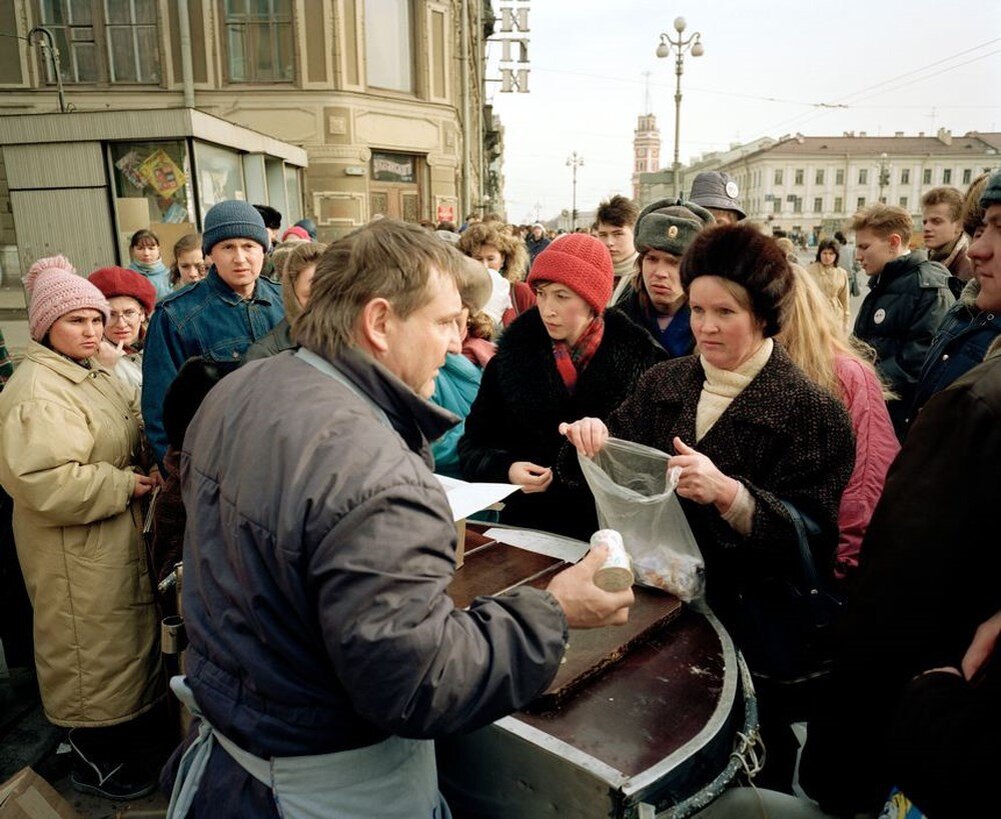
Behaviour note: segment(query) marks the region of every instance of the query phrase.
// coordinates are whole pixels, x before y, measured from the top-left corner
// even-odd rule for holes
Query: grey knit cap
[[[647,206],[639,215],[634,231],[634,246],[638,253],[648,248],[663,251],[680,257],[702,229],[715,223],[714,217],[704,208],[692,202],[681,203],[670,199],[661,199]]]
[[[719,171],[705,171],[696,175],[693,181],[690,196],[691,201],[706,208],[713,208],[732,211],[736,212],[741,220],[746,216],[737,199],[739,191],[736,181],[729,174]]]

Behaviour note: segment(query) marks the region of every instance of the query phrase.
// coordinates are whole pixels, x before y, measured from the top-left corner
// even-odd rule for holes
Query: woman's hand
[[[509,482],[521,486],[521,490],[526,493],[535,493],[547,491],[553,479],[553,474],[550,468],[543,467],[530,462],[519,461],[512,464],[508,473]]]
[[[124,341],[121,341],[116,345],[111,344],[107,339],[102,338],[96,356],[100,364],[108,369],[113,370],[116,366],[119,360],[125,355],[124,350]]]
[[[131,498],[136,499],[141,498],[148,494],[153,489],[156,484],[156,479],[136,473],[134,475],[135,482],[132,491]]]
[[[962,668],[963,674],[968,681],[981,671],[987,661],[993,654],[998,638],[1001,633],[1001,611],[978,627],[971,643],[962,660]]]
[[[676,490],[678,495],[704,505],[714,504],[722,512],[726,512],[737,496],[738,482],[722,473],[709,458],[686,445],[679,437],[674,437],[673,444],[676,455],[669,458],[667,469],[680,468],[679,478]]]
[[[560,423],[558,430],[559,434],[566,436],[572,445],[582,454],[590,458],[597,454],[604,446],[609,437],[607,426],[599,419],[586,417],[572,423]]]
[[[149,476],[154,482],[154,487],[157,488],[163,489],[165,483],[165,479],[161,473],[158,466],[153,466],[149,471]]]

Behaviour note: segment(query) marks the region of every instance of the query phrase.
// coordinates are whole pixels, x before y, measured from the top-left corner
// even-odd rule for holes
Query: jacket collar
[[[260,275],[255,283],[255,288],[251,297],[246,299],[238,294],[223,281],[217,272],[215,265],[212,265],[204,280],[205,285],[217,296],[227,304],[236,305],[246,300],[261,304],[270,305],[272,301],[260,286]]]
[[[874,283],[884,285],[907,273],[928,259],[924,250],[915,249],[886,263],[880,273],[871,279],[870,286]]]
[[[404,440],[409,448],[423,457],[431,465],[429,442],[437,439],[461,421],[457,416],[425,400],[384,367],[366,354],[356,349],[344,348],[330,363],[373,402],[384,411],[394,429]]]
[[[783,385],[789,385],[790,379],[797,380],[798,369],[780,344],[775,343],[771,355],[759,373],[732,402],[726,410],[726,417],[734,421],[779,429],[787,426],[787,419],[775,419],[760,410],[775,394],[776,389],[784,389]],[[676,360],[679,370],[672,370],[659,380],[649,399],[653,404],[681,404],[684,408],[679,432],[694,436],[697,399],[693,401],[691,397],[700,395],[706,376],[697,354]],[[707,437],[713,434],[714,427],[707,433]]]
[[[25,358],[42,365],[73,382],[79,384],[86,380],[92,371],[94,365],[86,366],[75,362],[40,343],[33,340],[28,343],[25,349]]]

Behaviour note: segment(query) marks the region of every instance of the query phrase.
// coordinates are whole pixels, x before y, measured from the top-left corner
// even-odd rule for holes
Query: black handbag
[[[810,538],[822,535],[819,526],[789,502],[781,500],[791,518],[797,535],[797,572],[788,576],[767,578],[745,587],[738,596],[738,644],[754,676],[781,684],[791,684],[827,675],[831,660],[831,632],[844,603],[841,597],[829,589],[819,576],[810,546]]]

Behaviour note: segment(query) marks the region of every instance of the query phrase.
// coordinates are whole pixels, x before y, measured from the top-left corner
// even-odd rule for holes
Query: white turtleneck
[[[703,438],[733,401],[761,371],[770,358],[774,348],[774,341],[767,337],[752,355],[734,370],[723,370],[708,363],[703,355],[699,358],[706,375],[696,412],[696,444]],[[743,535],[750,534],[755,508],[755,499],[743,484],[738,481],[739,487],[735,499],[722,516],[734,530]]]

